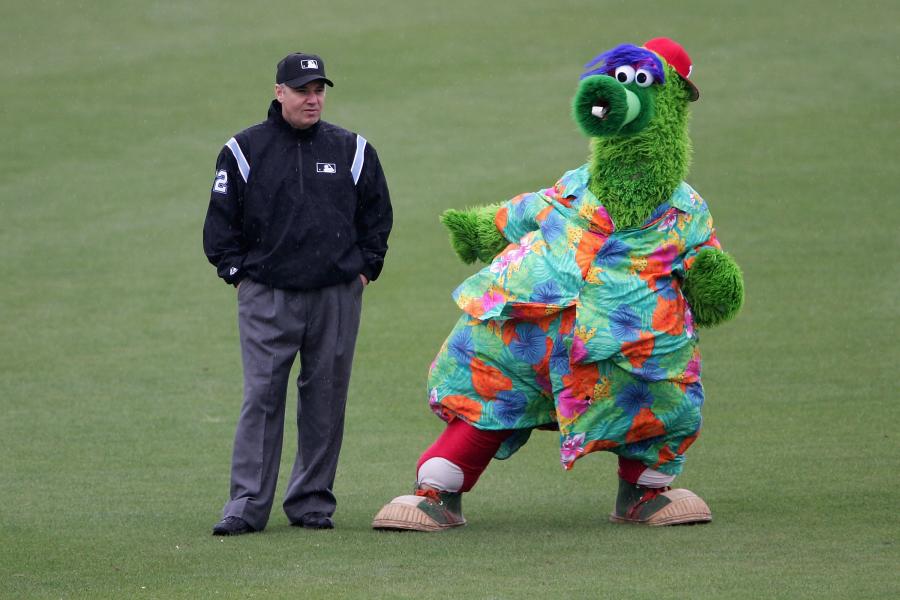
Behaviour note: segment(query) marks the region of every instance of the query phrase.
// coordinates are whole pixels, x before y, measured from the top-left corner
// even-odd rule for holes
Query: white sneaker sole
[[[395,499],[383,507],[376,515],[372,523],[373,529],[392,530],[405,530],[431,532],[438,531],[465,525],[465,519],[455,522],[444,524],[438,522],[417,507],[424,500],[417,496],[402,496]]]

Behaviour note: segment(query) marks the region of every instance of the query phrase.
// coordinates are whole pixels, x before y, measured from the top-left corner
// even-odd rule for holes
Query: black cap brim
[[[317,80],[321,80],[330,87],[335,87],[332,81],[320,75],[314,74],[303,76],[288,81],[282,83],[292,88],[298,88],[310,82]]]
[[[679,77],[688,89],[689,95],[688,101],[692,102],[697,101],[700,96],[699,90],[690,80],[683,77],[679,73]]]

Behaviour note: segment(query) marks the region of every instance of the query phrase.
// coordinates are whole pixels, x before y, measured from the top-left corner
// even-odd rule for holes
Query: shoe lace
[[[641,497],[633,506],[629,508],[626,514],[626,518],[637,520],[638,518],[641,507],[648,502],[654,499],[662,493],[671,490],[669,486],[658,488],[646,488],[646,492]]]
[[[442,499],[439,491],[434,489],[428,488],[418,488],[414,491],[416,496],[424,497],[436,503],[442,503]]]

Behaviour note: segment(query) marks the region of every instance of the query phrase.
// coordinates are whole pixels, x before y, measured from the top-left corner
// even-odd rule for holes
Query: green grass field
[[[0,411],[0,598],[890,598],[899,597],[900,389],[891,374],[899,361],[900,147],[900,4],[893,2],[539,2],[270,2],[36,2],[5,5],[0,30]],[[614,456],[595,453],[567,474],[559,468],[555,434],[537,435],[513,460],[494,463],[464,503],[470,526],[436,535],[378,533],[369,528],[372,515],[389,499],[411,489],[416,458],[443,427],[426,408],[426,369],[459,313],[448,294],[473,269],[457,261],[436,218],[446,208],[498,201],[546,186],[587,157],[587,144],[567,112],[582,64],[611,45],[670,35],[688,48],[703,97],[693,108],[694,163],[689,181],[710,202],[722,242],[744,268],[748,300],[738,320],[704,334],[705,428],[678,483],[703,495],[715,514],[710,526],[651,530],[608,524],[616,484]],[[295,49],[322,53],[334,82],[324,117],[365,135],[378,149],[391,185],[396,223],[383,277],[367,291],[336,491],[339,501],[335,531],[311,532],[289,527],[278,501],[265,533],[222,540],[209,535],[228,493],[228,469],[241,385],[234,291],[221,283],[202,253],[200,237],[216,155],[228,136],[264,118],[277,59]],[[294,442],[288,441],[281,475],[286,477]]]

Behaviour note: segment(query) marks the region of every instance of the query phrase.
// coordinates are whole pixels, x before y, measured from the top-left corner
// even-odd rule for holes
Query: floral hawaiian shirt
[[[481,429],[519,429],[497,456],[508,455],[526,441],[533,427],[559,427],[562,464],[568,469],[581,456],[595,450],[610,450],[669,472],[679,472],[684,452],[698,435],[703,394],[700,382],[700,357],[690,310],[681,291],[681,281],[702,247],[720,248],[706,202],[688,185],[682,182],[639,228],[617,230],[605,208],[588,187],[588,164],[564,174],[554,187],[518,196],[502,205],[494,222],[511,244],[486,267],[462,283],[452,295],[464,313],[432,365],[429,379],[430,405],[443,419],[462,417]]]

